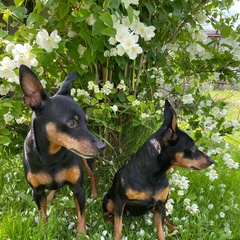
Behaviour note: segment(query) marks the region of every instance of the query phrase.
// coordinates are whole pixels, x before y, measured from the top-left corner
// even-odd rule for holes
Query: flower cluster
[[[18,76],[15,74],[14,69],[17,68],[22,64],[28,65],[29,67],[38,65],[38,62],[36,58],[36,55],[31,52],[32,51],[32,47],[29,43],[19,44],[14,44],[10,42],[6,41],[8,42],[5,42],[6,46],[6,52],[12,56],[12,58],[8,57],[10,56],[5,56],[0,63],[0,78],[6,78],[9,82],[14,83],[12,82],[18,83]]]
[[[186,176],[181,176],[179,173],[179,171],[174,172],[171,176],[171,179],[169,181],[170,185],[172,186],[176,185],[175,186],[179,188],[178,193],[178,195],[182,196],[183,194],[184,196],[184,190],[187,190],[189,187],[189,181]]]
[[[191,203],[190,199],[186,198],[185,197],[183,204],[184,202],[185,209],[193,215],[196,215],[199,211],[198,205],[195,203],[191,204]]]
[[[44,49],[48,52],[52,52],[53,49],[57,49],[58,48],[58,44],[61,40],[61,38],[58,34],[58,32],[59,31],[55,30],[49,35],[47,31],[45,29],[41,29],[43,30],[39,31],[36,37],[36,42],[40,47]]]
[[[153,26],[145,26],[145,24],[140,21],[138,16],[138,12],[134,11],[134,19],[131,23],[128,17],[122,17],[118,18],[119,15],[112,15],[112,18],[114,23],[113,27],[116,29],[116,33],[115,37],[110,37],[109,42],[112,45],[116,45],[116,48],[112,48],[109,52],[108,49],[106,54],[105,52],[105,55],[116,56],[117,53],[120,56],[127,54],[130,59],[134,60],[137,56],[137,55],[142,53],[143,51],[142,47],[140,46],[138,42],[139,40],[139,36],[145,40],[143,41],[148,41],[152,39],[155,35],[154,30],[155,32],[155,27]]]

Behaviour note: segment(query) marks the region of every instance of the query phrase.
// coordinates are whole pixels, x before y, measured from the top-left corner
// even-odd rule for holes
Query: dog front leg
[[[95,160],[94,158],[88,159],[82,158],[82,162],[84,166],[84,167],[87,171],[89,176],[90,176],[91,189],[91,197],[93,198],[97,198],[98,194],[97,192],[96,181],[94,170],[94,164]]]
[[[86,234],[86,224],[85,207],[85,191],[83,187],[76,186],[75,188],[72,188],[72,190],[74,194],[74,202],[75,204],[78,221],[77,226],[78,234],[81,235],[81,233]]]
[[[121,203],[121,204],[118,203],[117,205],[115,202],[114,209],[114,240],[122,240],[122,236],[123,222],[122,224],[123,211],[125,204]]]
[[[33,198],[37,205],[40,212],[40,219],[45,221],[46,224],[48,220],[47,211],[47,197],[44,190],[43,189],[39,191],[40,190],[33,189]]]
[[[158,240],[165,240],[163,224],[164,222],[166,209],[165,211],[165,205],[162,201],[158,201],[154,210],[154,215],[155,225],[157,230]]]

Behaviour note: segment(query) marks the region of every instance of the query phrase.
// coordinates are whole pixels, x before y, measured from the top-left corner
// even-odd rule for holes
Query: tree
[[[18,67],[22,64],[26,64],[36,72],[49,92],[54,92],[61,82],[70,71],[76,70],[80,80],[74,86],[72,93],[76,101],[78,101],[90,117],[90,123],[95,132],[119,153],[125,146],[126,133],[128,128],[137,128],[139,132],[145,129],[155,130],[161,123],[163,100],[169,98],[186,121],[184,125],[185,129],[193,129],[192,135],[205,150],[214,149],[208,154],[220,154],[229,168],[238,169],[238,164],[231,157],[228,146],[224,142],[223,136],[233,133],[237,134],[240,127],[238,120],[227,120],[227,105],[223,102],[215,102],[209,93],[219,79],[232,83],[238,81],[237,73],[240,61],[239,30],[235,25],[239,15],[227,16],[221,11],[228,9],[233,4],[233,0],[223,1],[178,1],[152,0],[148,1],[136,0],[95,1],[59,0],[35,1],[32,5],[28,5],[34,1],[14,0],[14,4],[7,5],[7,1],[0,2],[0,12],[3,20],[1,24],[0,37],[1,52],[0,57],[0,95],[2,96],[0,108],[0,122],[1,144],[9,145],[12,149],[21,145],[29,117],[28,110],[21,100],[21,93],[18,80]],[[214,29],[220,32],[222,38],[209,38],[203,28],[203,22],[211,24]]]

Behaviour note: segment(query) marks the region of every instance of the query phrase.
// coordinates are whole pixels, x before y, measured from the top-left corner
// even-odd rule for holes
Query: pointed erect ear
[[[40,81],[35,74],[31,69],[24,65],[21,65],[19,69],[20,80],[20,84],[22,91],[24,95],[24,102],[34,110],[37,108],[41,107],[43,103],[48,97]]]
[[[77,73],[75,72],[73,72],[69,74],[65,79],[62,86],[56,94],[57,95],[69,95],[70,97],[71,87],[71,83],[76,80],[77,76]]]
[[[166,98],[165,102],[164,113],[164,125],[166,125],[171,128],[175,133],[177,129],[177,118],[175,110],[173,109],[169,101]]]

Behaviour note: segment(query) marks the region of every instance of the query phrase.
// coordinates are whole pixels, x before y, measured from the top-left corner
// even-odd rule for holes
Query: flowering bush
[[[221,2],[216,0],[210,1],[164,1],[156,0],[149,2],[140,0],[92,1],[62,0],[58,1],[50,0],[44,1],[38,0],[31,11],[29,1],[14,0],[14,6],[3,0],[0,4],[0,11],[3,21],[0,25],[0,77],[1,85],[0,124],[1,144],[8,145],[14,149],[22,144],[29,119],[28,109],[22,102],[18,79],[18,67],[22,64],[26,64],[36,72],[45,88],[50,92],[59,87],[61,82],[70,71],[76,70],[81,80],[75,83],[72,92],[74,99],[79,102],[89,116],[91,125],[95,132],[119,153],[123,150],[128,128],[149,129],[151,133],[161,124],[163,100],[167,97],[174,104],[178,114],[182,116],[184,127],[198,143],[200,147],[210,155],[220,155],[229,169],[238,169],[239,163],[233,160],[228,144],[224,140],[224,136],[231,134],[237,135],[240,128],[240,123],[236,120],[227,118],[227,110],[235,106],[219,101],[214,101],[209,93],[213,88],[217,80],[223,80],[232,83],[238,82],[237,72],[240,64],[240,30],[235,26],[238,16],[226,16],[219,10],[227,10],[234,1],[230,0]],[[173,174],[171,182],[187,211],[197,215],[198,208],[195,202],[189,201],[185,197],[188,193],[188,180],[177,173]],[[220,32],[222,38],[209,38],[203,28],[202,22],[207,22]],[[212,182],[218,178],[217,170],[212,166],[206,174]],[[170,199],[167,204],[169,215],[174,201]]]

